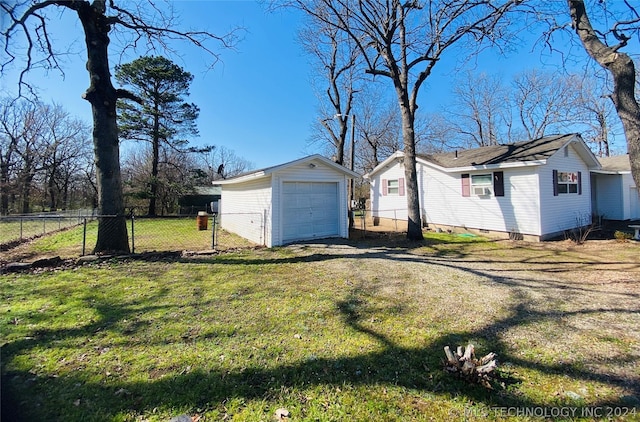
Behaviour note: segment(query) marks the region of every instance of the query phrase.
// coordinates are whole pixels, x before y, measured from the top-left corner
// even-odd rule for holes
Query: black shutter
[[[493,175],[493,182],[494,194],[496,197],[500,197],[504,196],[504,175],[502,171],[498,172],[494,172]]]
[[[581,172],[578,172],[577,175],[577,181],[578,187],[577,185],[578,190],[578,194],[581,195],[582,195],[582,179]]]
[[[552,172],[553,180],[553,194],[554,196],[558,196],[558,180],[557,182],[558,176],[558,172],[557,170],[553,170]]]

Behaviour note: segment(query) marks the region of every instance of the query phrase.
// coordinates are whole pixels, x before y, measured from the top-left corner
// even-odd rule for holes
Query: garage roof
[[[232,184],[244,182],[270,176],[274,173],[285,169],[289,167],[305,164],[316,167],[314,166],[321,164],[332,168],[335,170],[344,174],[349,178],[360,178],[359,174],[318,154],[314,154],[303,158],[278,165],[248,172],[223,180],[216,180],[213,184],[218,185]]]

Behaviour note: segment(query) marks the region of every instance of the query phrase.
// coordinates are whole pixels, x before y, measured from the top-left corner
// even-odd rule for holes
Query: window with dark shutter
[[[462,192],[462,196],[465,197],[469,197],[470,195],[470,175],[468,174],[462,174],[461,176]]]
[[[494,172],[493,175],[493,184],[494,194],[496,197],[501,196],[499,197],[504,196],[505,193],[504,188],[504,175],[502,171],[498,172]]]

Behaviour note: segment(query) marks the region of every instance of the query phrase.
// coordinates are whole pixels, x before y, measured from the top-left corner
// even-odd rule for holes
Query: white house
[[[562,233],[566,230],[590,223],[592,213],[589,171],[601,168],[599,162],[578,134],[545,137],[530,141],[429,155],[418,155],[417,160],[417,172],[420,208],[423,223],[433,228],[453,229],[460,228],[514,238],[547,239]],[[403,152],[396,152],[365,176],[371,183],[371,207],[374,218],[407,220],[407,208],[403,162]]]
[[[591,179],[593,188],[592,191],[592,199],[595,213],[607,219],[614,220],[629,220],[640,219],[640,199],[638,195],[638,189],[635,185],[631,172],[631,168],[628,154],[618,156],[598,158],[601,164],[601,169],[592,171]]]
[[[320,155],[314,155],[272,167],[254,171],[228,179],[214,182],[222,187],[221,199],[219,207],[221,228],[237,234],[258,244],[270,247],[298,241],[334,237],[349,238],[347,187],[351,178],[359,177],[356,173]]]

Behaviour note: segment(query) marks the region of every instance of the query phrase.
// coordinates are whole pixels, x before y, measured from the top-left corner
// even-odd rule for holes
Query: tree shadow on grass
[[[244,264],[319,262],[346,257],[383,259],[422,263],[466,271],[513,289],[515,300],[505,316],[474,330],[452,328],[451,332],[437,337],[423,346],[414,348],[399,345],[385,333],[374,329],[367,323],[376,311],[367,307],[368,296],[374,293],[371,286],[361,284],[354,286],[335,302],[335,309],[346,328],[373,339],[379,346],[375,351],[362,353],[358,355],[332,358],[314,357],[295,364],[277,365],[268,368],[250,367],[230,371],[194,369],[148,380],[104,382],[87,377],[80,371],[60,377],[45,377],[22,371],[2,372],[2,416],[5,421],[20,420],[45,403],[59,413],[44,415],[51,420],[66,417],[76,420],[109,420],[124,412],[152,413],[155,408],[187,409],[193,411],[204,411],[218,408],[229,398],[277,400],[284,389],[304,389],[311,385],[328,386],[354,385],[359,386],[395,386],[446,397],[458,396],[475,403],[482,403],[488,406],[543,407],[567,403],[556,397],[537,399],[516,394],[506,386],[491,390],[459,380],[444,371],[442,364],[444,346],[464,345],[469,341],[480,342],[487,353],[494,350],[500,360],[545,374],[565,375],[574,380],[594,381],[612,387],[626,389],[631,395],[640,396],[640,384],[637,377],[625,377],[589,370],[580,365],[555,362],[546,363],[516,354],[500,335],[511,328],[576,315],[611,313],[623,318],[640,311],[639,307],[596,307],[566,312],[539,310],[529,304],[528,297],[520,291],[533,281],[529,279],[494,275],[479,269],[462,268],[461,263],[409,255],[400,249],[335,255],[314,253],[308,256],[269,259],[235,258],[213,260],[218,264]],[[136,313],[152,311],[155,307],[132,302],[125,305],[94,298],[91,303],[101,317],[91,323],[70,329],[52,329],[39,333],[39,338],[12,342],[1,349],[5,361],[33,347],[55,347],[55,342],[89,336],[100,330],[113,330],[118,323],[131,318]],[[561,289],[577,295],[585,292],[578,286],[559,286],[555,280],[535,280],[538,289],[550,291],[549,296]],[[640,365],[638,356],[628,353],[618,357],[627,365]],[[590,405],[629,406],[629,402],[622,398],[617,402],[590,402]],[[510,383],[523,382],[517,376],[505,372],[503,381]],[[133,331],[144,330],[145,326],[128,326]],[[401,304],[395,304],[398,313],[403,311]],[[167,292],[159,291],[158,298]]]

